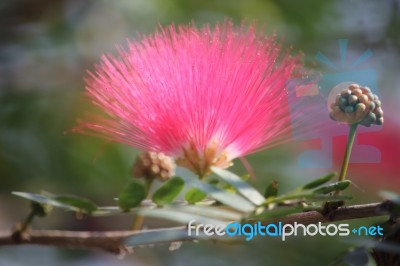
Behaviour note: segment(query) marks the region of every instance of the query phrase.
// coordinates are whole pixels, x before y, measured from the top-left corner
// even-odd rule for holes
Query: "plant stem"
[[[353,144],[355,139],[356,131],[358,124],[356,123],[350,125],[350,129],[347,141],[346,151],[345,154],[342,164],[341,170],[338,181],[344,181],[346,178],[347,171],[351,153]],[[337,190],[336,195],[337,195],[341,192]]]
[[[31,211],[22,223],[15,225],[16,229],[15,230],[12,234],[12,238],[17,241],[19,241],[22,239],[22,235],[29,231],[29,228],[32,222],[37,215],[42,216],[44,216],[42,206],[37,203],[32,202],[31,207]]]
[[[131,230],[136,231],[140,230],[143,224],[144,218],[143,216],[139,215],[137,215],[134,220],[134,222],[131,228]]]
[[[22,224],[20,229],[19,232],[22,233],[27,230],[28,226],[32,223],[33,220],[36,215],[36,212],[33,208],[25,220]]]
[[[131,230],[136,231],[140,230],[142,226],[144,221],[144,217],[140,215],[136,215],[134,219],[133,223],[131,227]],[[151,186],[154,180],[153,179],[149,179],[145,181],[147,193],[146,199],[149,199]]]

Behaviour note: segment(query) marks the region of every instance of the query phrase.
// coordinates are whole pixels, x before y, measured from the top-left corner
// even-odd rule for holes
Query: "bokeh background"
[[[382,156],[378,163],[359,163],[350,165],[349,175],[356,185],[346,192],[355,196],[351,203],[379,201],[379,190],[400,191],[398,168],[400,161],[400,89],[400,2],[396,0],[313,1],[267,0],[215,0],[211,1],[183,0],[1,0],[0,7],[0,230],[9,228],[24,217],[30,208],[28,202],[10,195],[11,191],[67,193],[88,197],[102,205],[115,204],[114,199],[130,178],[129,171],[138,151],[123,145],[108,143],[102,140],[68,132],[89,109],[82,94],[84,87],[83,79],[87,69],[92,69],[102,53],[115,53],[115,45],[138,37],[137,33],[151,33],[160,25],[187,23],[193,21],[197,25],[222,21],[228,16],[239,25],[243,19],[265,25],[268,32],[275,32],[282,37],[283,45],[304,54],[306,63],[313,72],[322,74],[334,71],[316,61],[314,56],[320,51],[334,62],[340,61],[337,39],[348,39],[349,45],[347,52],[349,60],[354,60],[366,50],[371,49],[374,55],[367,63],[377,74],[377,82],[385,113],[386,124],[381,130],[359,134],[360,143],[375,146]],[[264,238],[241,244],[231,245],[210,242],[186,243],[177,251],[169,251],[168,245],[139,249],[123,260],[101,252],[71,251],[45,247],[0,247],[0,265],[246,265],[326,265],[351,246],[334,238],[298,238],[286,242]],[[258,178],[252,183],[262,191],[273,179],[280,181],[280,191],[285,192],[321,174],[334,170],[338,171],[345,144],[345,136],[334,136],[333,141],[333,163],[331,167],[307,168],[298,163],[298,156],[305,151],[322,147],[319,139],[296,141],[247,157]],[[131,217],[116,217],[78,220],[70,214],[57,210],[50,217],[34,222],[35,228],[83,230],[95,230],[128,229],[131,223]],[[234,170],[240,173],[246,172],[240,162],[236,162]],[[147,221],[150,227],[165,225],[154,221]],[[377,220],[373,219],[358,222],[367,225]]]

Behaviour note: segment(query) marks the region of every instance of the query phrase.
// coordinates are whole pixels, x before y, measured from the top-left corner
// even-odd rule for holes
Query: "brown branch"
[[[137,231],[106,231],[102,232],[80,231],[39,230],[34,230],[17,239],[12,231],[6,231],[0,232],[0,246],[11,245],[31,244],[52,246],[68,248],[91,249],[97,249],[118,254],[132,251],[134,247],[140,245],[140,243],[127,247],[124,243],[128,237],[139,237],[148,233],[152,233],[156,234],[169,232],[182,234],[185,236],[169,241],[164,242],[193,240],[193,238],[184,234],[187,230],[187,226],[178,226],[180,227],[165,228]],[[309,211],[290,215],[279,220],[286,224],[292,224],[296,222],[299,224],[314,224],[320,222],[325,223],[329,222],[356,219],[389,215],[393,205],[391,202],[385,201],[386,202],[340,207],[332,211],[329,215],[325,215],[318,211]],[[147,244],[156,244],[162,242],[146,243]]]

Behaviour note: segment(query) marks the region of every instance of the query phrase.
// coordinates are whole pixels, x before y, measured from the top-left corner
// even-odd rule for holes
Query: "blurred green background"
[[[137,33],[151,33],[160,25],[187,23],[193,21],[198,25],[223,21],[226,16],[238,24],[243,20],[256,20],[267,27],[268,32],[277,32],[283,39],[284,45],[304,54],[307,64],[317,71],[324,71],[323,67],[314,62],[314,56],[319,50],[331,58],[339,60],[337,39],[349,39],[348,56],[355,58],[368,48],[374,51],[373,67],[378,74],[378,86],[384,89],[384,107],[389,123],[388,130],[377,134],[389,134],[393,149],[390,161],[400,161],[398,150],[400,84],[400,2],[396,0],[317,1],[263,0],[233,1],[223,0],[206,1],[194,0],[116,0],[112,1],[76,0],[2,0],[0,6],[0,230],[10,228],[30,210],[27,202],[10,195],[10,191],[69,193],[88,197],[102,205],[114,204],[113,200],[129,179],[130,168],[137,152],[132,148],[83,135],[68,132],[89,109],[82,93],[84,89],[83,79],[87,69],[92,69],[102,53],[115,53],[115,45],[137,37]],[[232,245],[208,242],[186,243],[176,251],[170,252],[167,246],[140,249],[123,260],[104,253],[60,250],[46,247],[10,247],[0,249],[0,265],[233,265],[326,265],[350,246],[333,238],[298,238],[285,242],[272,239],[260,239],[247,243]],[[274,179],[279,180],[281,191],[287,191],[329,170],[338,170],[338,163],[331,169],[301,169],[297,164],[297,152],[309,144],[290,143],[247,157],[258,178],[253,183],[261,190]],[[77,220],[71,215],[58,211],[47,218],[35,222],[35,228],[90,230],[127,229],[132,221],[131,217],[118,217]],[[378,176],[359,171],[353,172],[358,188],[352,187],[349,193],[357,195],[356,203],[378,200],[377,191],[382,188],[400,191],[396,172]],[[245,171],[238,161],[233,169],[241,174]],[[161,226],[151,220],[149,226]],[[379,175],[379,164],[374,167]],[[366,225],[373,221],[361,221]]]

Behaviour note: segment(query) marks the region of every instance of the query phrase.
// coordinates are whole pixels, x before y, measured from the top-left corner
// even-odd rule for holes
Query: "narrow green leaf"
[[[276,197],[278,194],[278,182],[274,180],[273,180],[271,184],[267,187],[264,196],[265,194],[265,198]]]
[[[23,198],[31,200],[38,203],[50,205],[56,207],[65,209],[73,211],[76,211],[79,210],[75,207],[61,203],[61,202],[55,200],[51,197],[33,193],[21,192],[12,192],[12,194]]]
[[[289,200],[293,200],[324,201],[337,201],[351,199],[351,197],[345,196],[339,195],[341,196],[333,195],[323,195],[338,190],[343,190],[347,188],[351,182],[347,180],[338,182],[337,182],[313,191],[309,190],[304,191],[300,190],[297,190],[293,192],[276,197],[270,197],[265,200],[264,205],[267,205],[273,203],[278,203],[283,202]]]
[[[207,194],[206,194],[200,190],[199,190],[195,188],[192,188],[188,190],[184,197],[186,201],[188,201],[189,204],[194,204],[198,202],[203,200],[203,199],[207,197]]]
[[[340,201],[349,200],[353,198],[351,196],[339,195],[333,195],[317,194],[313,194],[305,198],[309,201],[317,202],[320,201],[331,201],[329,202],[336,201]]]
[[[287,207],[277,208],[270,210],[265,211],[261,213],[250,217],[250,219],[257,219],[255,220],[264,219],[268,219],[279,218],[284,217],[288,215],[301,212],[303,209],[303,208],[299,206],[295,206],[293,207]]]
[[[170,203],[174,201],[182,190],[184,186],[184,181],[179,177],[173,177],[165,183],[153,193],[152,199],[156,204],[160,204],[161,205]]]
[[[299,192],[282,195],[278,197],[273,197],[267,198],[265,202],[264,201],[264,205],[267,205],[273,203],[278,203],[283,202],[287,200],[302,200],[314,195],[312,191],[308,191],[302,192],[301,191]]]
[[[250,174],[246,174],[239,177],[241,178],[241,179],[245,181],[248,181],[250,178]]]
[[[213,178],[206,181],[206,182],[211,185],[217,186],[220,181],[217,179]]]
[[[98,206],[95,203],[88,199],[72,195],[56,195],[52,198],[59,202],[63,203],[63,204],[78,208],[81,212],[87,213],[90,214],[94,211],[97,210]]]
[[[302,187],[303,190],[310,189],[312,189],[320,186],[328,182],[334,177],[336,176],[336,173],[331,173],[327,175],[319,178],[307,184]]]
[[[211,167],[211,171],[221,178],[226,182],[233,186],[238,192],[249,200],[254,204],[257,205],[261,205],[265,200],[265,198],[253,187],[251,185],[235,174],[229,171],[216,167]]]
[[[180,228],[173,228],[169,230],[159,231],[160,230],[150,231],[138,232],[131,236],[126,238],[124,244],[129,247],[133,247],[152,244],[157,243],[167,243],[177,241],[181,241],[201,238],[205,236],[198,237],[193,235],[189,236],[188,234],[188,230]]]
[[[254,211],[255,207],[252,203],[240,196],[236,194],[231,193],[208,184],[200,181],[197,176],[192,173],[184,168],[178,167],[177,170],[181,175],[182,179],[184,180],[187,185],[194,187],[202,191],[212,198],[236,210],[243,212],[250,212]]]
[[[226,191],[234,194],[238,192],[237,191],[236,188],[231,185],[228,183],[224,182],[220,182],[217,186],[217,187]]]
[[[157,218],[173,221],[184,224],[188,224],[189,222],[194,220],[196,224],[211,224],[216,225],[220,224],[223,225],[227,225],[229,222],[225,220],[216,219],[195,214],[182,211],[174,210],[170,208],[140,208],[137,212],[139,215]]]
[[[234,220],[234,221],[239,220],[243,218],[243,216],[237,212],[232,211],[224,209],[220,207],[201,206],[199,205],[168,205],[164,207],[166,208],[164,209],[172,209],[188,213],[190,213],[198,215],[210,217],[215,219],[219,219],[231,221]]]
[[[133,179],[119,195],[118,200],[118,204],[120,208],[124,211],[128,211],[132,208],[139,206],[142,201],[146,198],[146,189],[144,185],[138,181]]]
[[[337,182],[320,188],[313,191],[313,193],[318,194],[327,194],[336,191],[341,191],[346,189],[351,183],[352,182],[348,180],[344,180],[344,181]]]
[[[116,206],[109,206],[105,207],[98,207],[98,209],[92,212],[91,215],[94,216],[112,216],[117,215],[124,214],[128,213],[126,211],[122,211],[120,207]],[[130,209],[130,212],[133,212],[131,211],[136,209]]]

